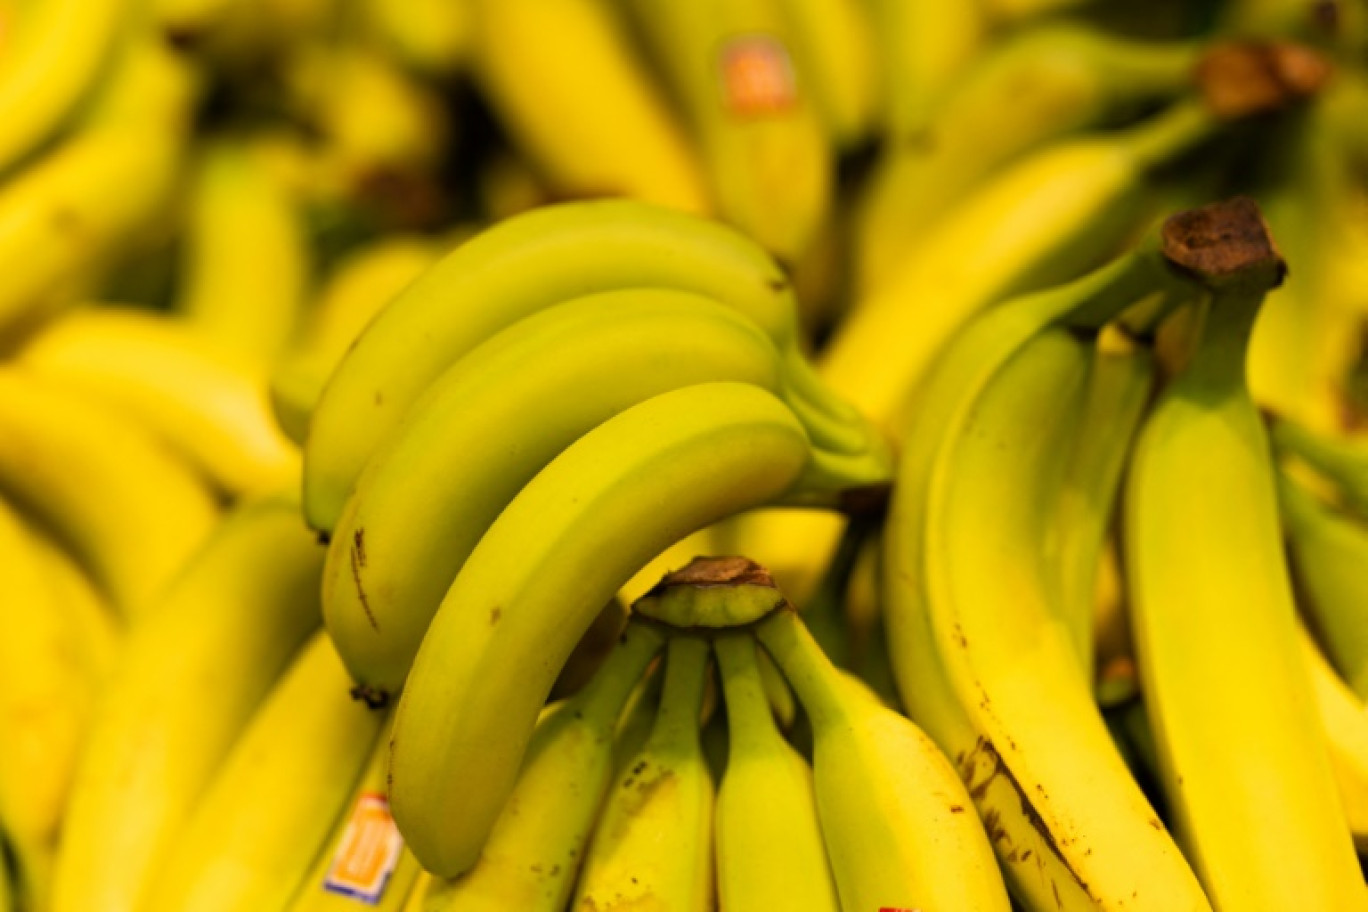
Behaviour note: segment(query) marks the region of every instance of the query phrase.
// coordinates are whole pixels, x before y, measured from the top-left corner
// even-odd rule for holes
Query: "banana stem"
[[[724,635],[715,639],[713,645],[720,672],[731,740],[734,745],[745,742],[766,740],[778,735],[771,708],[760,673],[755,639],[751,634],[743,632]]]
[[[805,623],[826,654],[840,667],[849,667],[851,659],[851,628],[845,609],[850,578],[863,545],[873,531],[872,523],[856,518],[848,521],[839,543],[813,593],[800,609]]]
[[[636,621],[629,621],[616,646],[593,676],[571,700],[571,706],[585,717],[601,721],[608,732],[612,732],[630,695],[644,676],[647,668],[665,643],[664,633],[653,625]]]
[[[1141,172],[1149,172],[1173,160],[1212,136],[1222,124],[1203,101],[1187,100],[1178,103],[1146,123],[1131,129],[1121,142]]]
[[[755,634],[788,680],[814,727],[819,727],[844,714],[843,701],[839,692],[838,671],[792,608],[783,608],[774,613],[755,627]]]
[[[698,745],[700,736],[700,721],[709,669],[708,661],[710,650],[708,642],[701,638],[685,635],[679,635],[670,639],[667,648],[663,691],[655,722],[648,740],[648,745]]]

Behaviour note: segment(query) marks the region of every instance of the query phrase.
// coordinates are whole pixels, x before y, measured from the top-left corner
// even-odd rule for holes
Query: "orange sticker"
[[[404,842],[393,820],[386,797],[380,793],[367,793],[360,796],[344,831],[323,884],[326,891],[353,897],[374,905],[380,901],[401,853]]]
[[[783,43],[770,35],[746,35],[725,43],[721,54],[722,84],[726,106],[731,113],[746,117],[784,112],[796,105],[797,93],[793,64]]]

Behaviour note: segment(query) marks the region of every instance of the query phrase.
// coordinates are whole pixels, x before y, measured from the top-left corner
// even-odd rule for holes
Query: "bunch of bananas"
[[[1368,5],[1360,0],[146,0],[0,0],[0,567],[0,912],[298,912],[492,910],[1316,910],[1368,910],[1368,381]]]

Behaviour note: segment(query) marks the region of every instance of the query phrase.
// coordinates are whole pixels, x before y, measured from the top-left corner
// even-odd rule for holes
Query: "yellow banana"
[[[912,141],[923,128],[936,102],[954,82],[968,62],[978,55],[990,26],[981,3],[947,3],[936,0],[867,0],[874,26],[883,74],[883,132],[894,142]]]
[[[124,618],[136,621],[147,617],[153,602],[214,525],[219,511],[211,493],[194,472],[142,429],[124,417],[12,364],[0,370],[0,467],[0,488],[52,526],[73,548],[100,583]]]
[[[1324,735],[1319,726],[1303,658],[1298,653],[1295,611],[1278,524],[1276,489],[1267,436],[1246,384],[1245,364],[1250,333],[1265,292],[1280,281],[1284,268],[1251,203],[1247,201],[1189,214],[1166,225],[1169,237],[1197,234],[1196,243],[1183,243],[1182,265],[1208,274],[1213,290],[1200,325],[1197,349],[1184,369],[1164,388],[1139,434],[1126,481],[1124,523],[1131,617],[1141,682],[1158,750],[1164,791],[1173,809],[1176,830],[1215,907],[1244,909],[1368,909],[1368,894],[1336,790]],[[1240,241],[1236,256],[1222,258],[1200,242],[1208,225]]]
[[[713,908],[713,783],[700,740],[700,721],[710,669],[708,641],[678,634],[666,646],[663,689],[659,710],[646,742],[611,786],[587,849],[569,910],[588,912],[617,906],[703,912]]]
[[[259,365],[186,325],[150,311],[113,307],[91,307],[68,314],[48,325],[25,345],[19,360],[28,370],[127,414],[205,474],[215,485],[232,496],[278,490],[298,482],[300,455],[275,425],[268,400],[265,377]]]
[[[867,140],[877,131],[880,112],[881,73],[876,52],[876,38],[871,14],[862,0],[782,0],[781,5],[788,32],[791,36],[799,76],[808,86],[836,149],[852,149]]]
[[[475,3],[471,0],[410,0],[403,4],[395,4],[386,0],[361,0],[359,7],[361,17],[368,32],[378,37],[397,57],[416,70],[438,77],[450,77],[467,66],[474,51],[475,33]]]
[[[299,522],[297,502],[290,498],[246,502],[231,513],[126,642],[119,670],[110,683],[77,770],[55,877],[53,909],[57,912],[133,912],[141,890],[162,861],[226,753],[299,645],[319,625],[318,586],[323,553]]]
[[[1368,517],[1368,443],[1362,436],[1320,432],[1287,418],[1276,415],[1271,423],[1270,434],[1274,446],[1283,457],[1292,457],[1312,470],[1316,479],[1329,482],[1329,489],[1322,492],[1338,506],[1357,516]]]
[[[1301,626],[1298,631],[1301,650],[1308,664],[1317,714],[1329,745],[1332,770],[1356,849],[1360,854],[1368,850],[1368,710],[1363,699],[1351,690],[1335,671],[1305,627]]]
[[[673,541],[726,515],[780,497],[797,484],[810,458],[807,437],[790,411],[770,393],[746,384],[716,381],[667,392],[628,409],[582,437],[550,462],[499,515],[461,568],[424,637],[399,704],[394,737],[391,797],[397,822],[424,868],[451,877],[472,866],[510,790],[539,709],[569,651],[602,605],[643,564]]]
[[[347,673],[325,632],[319,630],[299,652],[235,742],[144,891],[140,907],[148,912],[207,912],[211,910],[265,912],[286,909],[357,782],[374,747],[385,716],[350,697]]]
[[[427,889],[426,912],[499,912],[510,908],[529,912],[563,912],[571,896],[589,841],[614,776],[614,733],[629,697],[664,643],[663,634],[651,624],[630,623],[615,650],[581,693],[544,711],[533,734],[515,784],[474,867],[456,880],[437,880]]]

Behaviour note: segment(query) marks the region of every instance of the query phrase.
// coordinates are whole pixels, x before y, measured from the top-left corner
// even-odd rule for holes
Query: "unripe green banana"
[[[613,416],[660,393],[698,383],[725,380],[748,383],[780,394],[780,359],[770,340],[749,320],[732,309],[696,294],[664,289],[628,289],[572,299],[525,318],[487,340],[441,375],[407,413],[397,435],[373,454],[332,534],[324,577],[323,600],[326,623],[357,683],[374,698],[397,694],[437,606],[486,529],[532,477],[571,443]],[[543,416],[532,424],[526,416]]]
[[[298,520],[298,504],[292,498],[248,502],[236,508],[180,574],[152,612],[128,637],[118,672],[111,681],[76,773],[55,879],[53,909],[57,912],[134,912],[141,889],[158,867],[226,753],[303,640],[319,626],[318,585],[323,553]]]
[[[474,867],[455,880],[436,880],[428,889],[425,912],[500,912],[511,908],[529,912],[563,912],[571,896],[590,839],[614,775],[614,734],[625,704],[665,641],[656,626],[630,622],[617,647],[586,687],[570,699],[554,704],[543,714],[533,734],[514,787]]]
[[[791,288],[781,268],[748,238],[725,226],[636,201],[610,200],[545,207],[503,222],[455,249],[380,311],[336,369],[315,411],[305,449],[304,505],[307,521],[318,530],[332,529],[366,460],[395,431],[408,409],[441,372],[493,333],[544,307],[579,295],[631,287],[665,287],[707,295],[749,316],[771,337],[784,359],[785,380],[817,444],[837,452],[862,453],[871,449],[869,431],[855,412],[819,384],[802,355]]]
[[[714,907],[712,834],[714,787],[700,739],[700,720],[710,668],[708,641],[678,634],[666,646],[663,693],[657,716],[647,740],[611,786],[587,849],[570,909],[581,912],[612,908],[614,904],[689,912],[706,912]]]
[[[600,608],[638,568],[671,542],[726,515],[783,497],[798,482],[811,456],[806,435],[790,411],[770,393],[746,384],[716,381],[664,393],[627,410],[582,437],[550,462],[499,515],[466,561],[426,633],[399,703],[394,739],[391,797],[396,819],[419,860],[432,872],[451,877],[471,868],[511,788],[538,711],[568,653]]]
[[[713,643],[723,686],[729,732],[729,748],[717,795],[715,815],[715,864],[720,907],[737,912],[762,912],[774,909],[804,909],[813,912],[839,912],[840,905],[820,826],[812,770],[807,760],[785,741],[775,722],[759,671],[756,642],[747,632],[718,636]]]

